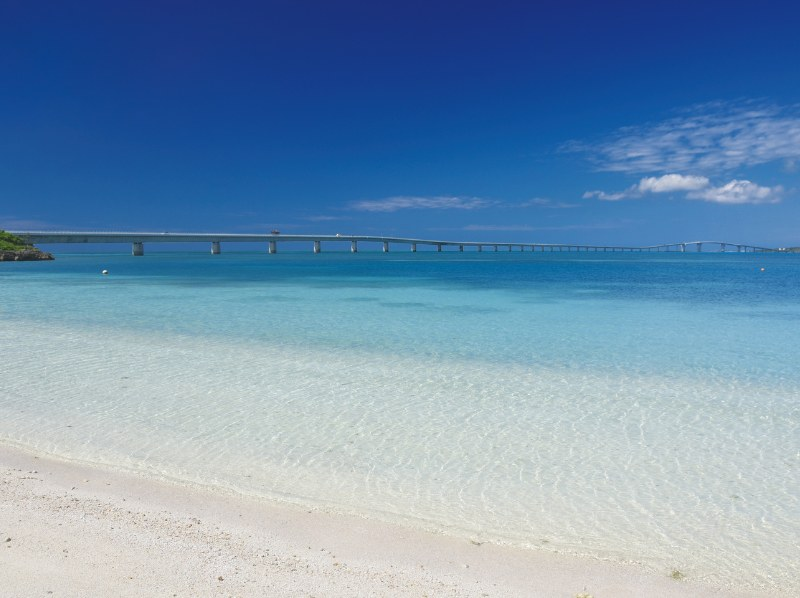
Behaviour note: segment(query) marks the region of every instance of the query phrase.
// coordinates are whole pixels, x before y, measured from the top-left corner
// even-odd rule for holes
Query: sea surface
[[[485,541],[640,564],[649,569],[722,586],[798,593],[800,583],[800,255],[696,253],[394,253],[150,253],[142,257],[108,254],[57,254],[56,262],[0,263],[0,441],[65,458],[337,512],[353,513]]]

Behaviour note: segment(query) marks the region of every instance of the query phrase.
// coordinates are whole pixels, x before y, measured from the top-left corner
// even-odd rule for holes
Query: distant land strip
[[[454,248],[463,252],[465,247],[473,248],[477,251],[525,251],[558,252],[584,251],[591,252],[671,252],[704,251],[725,252],[774,252],[793,253],[800,252],[799,247],[771,248],[743,243],[707,240],[678,242],[644,246],[542,243],[538,242],[499,242],[436,240],[387,236],[341,235],[311,235],[283,234],[279,232],[251,234],[217,233],[129,232],[100,231],[96,232],[70,231],[9,231],[14,235],[32,244],[91,243],[131,243],[133,255],[144,255],[144,243],[211,243],[211,254],[220,254],[222,243],[246,242],[266,244],[268,253],[276,253],[278,244],[308,242],[315,253],[321,252],[322,243],[350,243],[350,252],[358,252],[358,243],[379,243],[384,252],[388,252],[391,245],[407,245],[413,253],[419,246],[429,246],[440,252],[445,248]]]

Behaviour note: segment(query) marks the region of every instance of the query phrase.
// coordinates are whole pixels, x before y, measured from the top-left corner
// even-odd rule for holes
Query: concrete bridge
[[[431,246],[440,252],[449,247],[462,252],[468,247],[480,252],[487,251],[594,252],[680,252],[709,250],[719,252],[772,252],[781,250],[745,244],[717,241],[693,241],[644,246],[600,245],[455,241],[378,236],[340,235],[245,234],[126,232],[17,231],[8,231],[32,243],[38,244],[83,243],[131,243],[133,256],[144,256],[144,243],[209,243],[212,255],[221,253],[221,244],[241,242],[264,243],[268,253],[277,253],[278,244],[307,243],[316,254],[322,251],[322,244],[349,244],[351,252],[357,253],[359,243],[378,243],[386,253],[390,250],[390,245],[405,245],[414,253],[419,246]]]

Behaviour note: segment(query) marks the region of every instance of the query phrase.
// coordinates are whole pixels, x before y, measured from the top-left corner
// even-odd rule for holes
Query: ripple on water
[[[56,326],[9,320],[0,330],[0,344],[17,348],[2,365],[0,437],[61,455],[264,496],[352,511],[485,539],[582,554],[636,560],[660,570],[677,569],[696,579],[754,587],[797,589],[795,548],[800,532],[797,388],[793,381],[732,377],[728,369],[701,368],[681,376],[656,376],[603,367],[562,368],[389,354],[286,346],[268,341],[234,342],[221,338]]]

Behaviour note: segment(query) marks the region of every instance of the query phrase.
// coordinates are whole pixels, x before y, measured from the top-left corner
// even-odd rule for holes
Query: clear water
[[[800,271],[800,256],[737,254],[404,254],[166,254],[130,255],[59,255],[55,263],[0,263],[0,439],[62,456],[245,493],[386,519],[484,540],[639,563],[665,573],[677,568],[691,578],[720,585],[786,591],[800,590]]]

